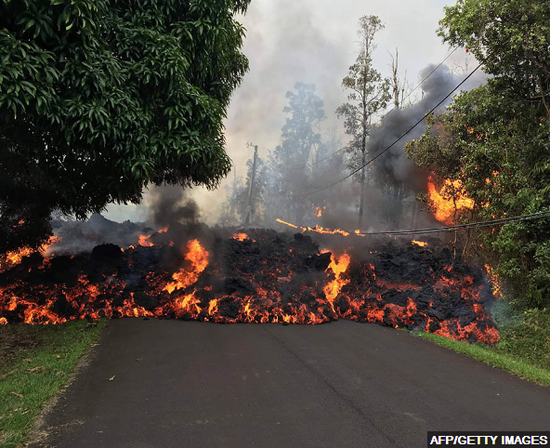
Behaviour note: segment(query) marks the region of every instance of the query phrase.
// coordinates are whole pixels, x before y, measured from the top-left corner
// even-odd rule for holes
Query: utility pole
[[[257,161],[258,146],[254,145],[254,155],[252,173],[249,189],[247,203],[247,209],[246,207],[244,225],[249,227],[252,216],[252,201],[254,190]],[[251,143],[247,143],[247,147],[253,146]]]

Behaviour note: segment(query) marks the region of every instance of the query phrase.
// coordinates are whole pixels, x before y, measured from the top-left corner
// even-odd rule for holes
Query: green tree
[[[484,85],[456,97],[445,113],[435,117],[430,117],[427,131],[420,139],[407,145],[407,150],[418,165],[428,168],[442,178],[459,179],[464,186],[467,195],[475,201],[475,207],[469,219],[474,221],[515,216],[550,210],[550,125],[547,105],[550,82],[550,75],[546,69],[550,38],[550,5],[531,1],[492,2],[492,1],[458,1],[457,6],[448,8],[440,33],[449,43],[467,45],[478,59],[485,61],[485,69],[494,76]],[[525,304],[544,307],[550,305],[550,222],[546,219],[512,223],[492,229],[476,231],[472,236],[473,247],[477,249],[481,243],[485,255]]]
[[[98,212],[111,202],[140,202],[142,189],[149,183],[159,184],[202,185],[212,188],[230,171],[230,161],[224,150],[223,120],[233,91],[248,68],[248,61],[240,51],[245,30],[234,18],[235,13],[245,13],[250,0],[177,1],[173,0],[144,1],[130,0],[1,0],[0,6],[0,228],[3,238],[0,242],[0,251],[27,244],[36,245],[49,234],[49,214],[55,209],[83,218],[91,212]]]
[[[349,152],[352,156],[350,169],[354,170],[361,166],[360,179],[361,190],[359,208],[359,229],[362,228],[365,194],[366,170],[365,166],[367,155],[367,140],[371,130],[373,116],[385,109],[391,97],[390,90],[390,81],[382,78],[380,73],[373,67],[373,53],[376,47],[374,40],[376,33],[385,27],[377,16],[364,16],[360,19],[358,34],[361,40],[361,49],[354,65],[349,68],[349,72],[342,82],[344,88],[351,91],[348,97],[348,102],[339,107],[336,112],[339,117],[344,117],[344,124],[346,132],[351,138],[349,145]],[[359,154],[360,158],[354,157]]]
[[[285,94],[290,103],[284,108],[284,112],[290,115],[287,119],[282,129],[281,144],[275,149],[271,155],[270,163],[271,167],[270,171],[274,177],[271,189],[274,195],[283,197],[281,213],[284,219],[293,220],[298,226],[303,223],[305,211],[305,197],[299,195],[306,193],[311,186],[310,171],[307,165],[314,150],[321,142],[321,135],[317,132],[316,127],[325,117],[323,102],[315,93],[315,86],[298,82],[295,86],[296,93],[290,91]]]
[[[500,87],[511,89],[518,95],[524,95],[528,92],[539,95],[539,100],[548,103],[550,72],[550,3],[533,0],[512,0],[501,2],[490,0],[459,0],[455,6],[445,8],[446,16],[440,21],[441,26],[438,33],[445,41],[452,45],[466,46],[484,65],[485,71],[496,77]]]

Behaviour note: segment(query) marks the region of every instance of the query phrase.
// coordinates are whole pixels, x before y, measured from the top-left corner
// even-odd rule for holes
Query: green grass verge
[[[520,377],[550,388],[550,370],[536,366],[522,359],[522,355],[517,353],[513,354],[499,352],[499,345],[495,348],[489,347],[482,344],[470,344],[463,342],[457,341],[433,334],[419,332],[414,334],[419,337],[429,340],[436,343],[441,346],[469,356],[492,366],[509,372]]]
[[[107,321],[101,321],[93,327],[83,320],[54,326],[44,326],[10,325],[0,327],[0,358],[2,362],[0,366],[0,445],[4,448],[14,448],[21,445],[26,439],[35,419],[40,413],[45,402],[58,393],[66,383],[77,362],[90,348],[97,339]],[[22,339],[28,342],[20,347],[17,346]]]

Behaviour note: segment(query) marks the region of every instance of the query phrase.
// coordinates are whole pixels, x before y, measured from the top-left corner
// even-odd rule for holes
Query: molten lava
[[[340,229],[330,230],[317,225],[315,228],[309,227],[296,226],[296,225],[286,222],[280,219],[276,219],[276,222],[280,223],[289,227],[302,230],[302,232],[311,232],[328,235],[337,235],[337,234],[345,236],[345,237],[350,236],[350,232],[345,231]],[[354,233],[358,234],[359,230]]]
[[[232,238],[235,240],[240,241],[244,241],[250,238],[248,236],[246,233],[235,233]]]
[[[187,247],[188,251],[184,259],[191,263],[189,269],[182,268],[172,276],[173,282],[168,283],[163,289],[171,293],[175,290],[184,289],[196,282],[201,273],[205,270],[208,265],[208,252],[203,248],[198,240],[193,240],[189,242]]]
[[[428,243],[426,242],[416,240],[412,240],[412,244],[415,245],[422,247],[424,247],[428,246]]]
[[[464,195],[464,190],[462,184],[459,180],[451,181],[450,179],[446,179],[443,187],[439,191],[436,187],[431,175],[428,180],[428,197],[435,209],[435,216],[437,220],[448,225],[454,224],[454,216],[459,210],[470,209],[474,208],[474,201]]]
[[[154,246],[153,242],[150,241],[150,239],[152,235],[139,235],[138,244],[143,247],[152,247]]]
[[[37,249],[33,249],[28,247],[24,247],[16,251],[9,251],[3,255],[0,255],[0,273],[15,266],[20,264],[24,257],[27,257],[35,253],[39,252],[46,255],[49,255],[52,246],[56,243],[60,242],[62,239],[54,235],[49,238],[47,242],[43,244]]]
[[[26,247],[16,251],[11,251],[6,253],[6,263],[12,266],[14,266],[20,263],[23,258],[23,257],[30,256],[34,251],[33,249]]]
[[[335,278],[331,281],[327,283],[324,289],[325,296],[331,306],[332,310],[336,313],[334,306],[334,302],[340,293],[343,287],[349,283],[349,279],[342,278],[342,276],[347,270],[351,260],[349,255],[345,253],[338,258],[331,254],[331,261],[327,269],[327,273],[330,269],[334,275]]]
[[[213,232],[204,239],[190,238],[181,251],[166,242],[123,250],[113,245],[98,246],[90,253],[51,257],[47,263],[23,257],[20,267],[0,273],[0,324],[23,322],[31,324],[53,324],[84,318],[157,317],[216,322],[319,324],[339,319],[381,323],[385,325],[441,334],[455,339],[493,344],[498,341],[498,332],[486,308],[493,298],[490,285],[481,271],[454,259],[450,251],[433,248],[426,250],[409,242],[385,238],[369,241],[368,247],[357,247],[340,255],[320,250],[310,237],[300,233],[292,236],[268,230],[251,230],[246,238],[223,237]]]
[[[295,225],[290,223],[277,218],[276,221],[277,222],[292,228],[296,229],[300,228],[299,227]]]

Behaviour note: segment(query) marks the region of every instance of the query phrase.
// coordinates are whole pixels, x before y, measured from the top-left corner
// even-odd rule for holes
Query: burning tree
[[[483,61],[485,69],[492,76],[486,84],[456,97],[445,113],[430,118],[427,132],[408,146],[408,151],[418,165],[428,168],[453,185],[458,181],[465,194],[474,203],[470,219],[474,221],[523,215],[550,210],[550,156],[549,146],[550,134],[550,50],[548,46],[550,39],[550,7],[548,3],[528,0],[516,2],[495,2],[485,0],[461,2],[453,7],[446,8],[446,16],[441,22],[440,34],[449,44],[466,46],[478,59]],[[494,272],[499,275],[529,304],[543,307],[550,305],[550,226],[546,219],[510,223],[499,227],[476,231],[472,236],[473,247],[477,249],[482,245],[485,255],[494,265]]]
[[[164,0],[153,2],[118,2],[107,0],[70,2],[45,0],[8,1],[0,3],[0,141],[0,231],[4,237],[0,242],[0,252],[25,244],[37,245],[49,235],[49,215],[55,208],[83,219],[88,213],[101,211],[110,202],[140,202],[142,189],[147,183],[215,186],[230,170],[230,161],[224,150],[223,120],[232,92],[248,68],[248,61],[240,51],[245,30],[234,18],[235,13],[245,13],[250,0],[216,0],[212,2],[176,2]]]
[[[363,165],[360,175],[361,192],[359,206],[359,228],[362,228],[365,196],[366,170],[365,164],[367,159],[367,140],[372,128],[372,118],[379,112],[385,109],[391,97],[389,91],[390,85],[388,79],[383,79],[379,72],[373,67],[373,52],[375,48],[374,38],[377,32],[383,29],[383,24],[377,16],[365,16],[360,19],[358,33],[361,40],[361,48],[355,64],[350,67],[349,72],[342,82],[344,88],[351,91],[348,97],[349,102],[344,104],[337,109],[337,116],[345,118],[344,125],[347,133],[351,138],[349,145],[349,151],[352,156],[350,167],[353,171]],[[359,154],[360,158],[354,157]]]

